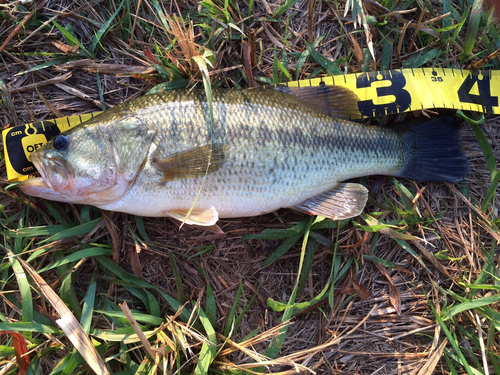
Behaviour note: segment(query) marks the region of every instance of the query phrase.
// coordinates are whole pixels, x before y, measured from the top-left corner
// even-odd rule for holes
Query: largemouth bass
[[[460,147],[458,126],[452,118],[437,118],[420,125],[392,128],[363,125],[341,119],[353,115],[357,110],[357,102],[351,91],[336,87],[300,89],[213,90],[213,118],[205,94],[202,90],[179,90],[144,96],[121,104],[70,130],[57,136],[30,156],[41,177],[21,182],[21,190],[27,194],[57,201],[93,205],[103,209],[153,217],[168,216],[190,224],[212,226],[221,218],[256,216],[287,207],[337,220],[359,215],[365,206],[368,192],[361,184],[341,182],[356,177],[377,174],[405,177],[419,180],[458,182],[469,172],[468,162]]]

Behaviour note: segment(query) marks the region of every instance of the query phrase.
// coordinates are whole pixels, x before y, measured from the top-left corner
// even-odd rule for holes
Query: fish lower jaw
[[[69,202],[68,198],[64,195],[59,192],[54,191],[45,181],[42,177],[36,177],[34,178],[30,178],[21,182],[20,185],[20,189],[24,194],[45,199],[62,202]]]

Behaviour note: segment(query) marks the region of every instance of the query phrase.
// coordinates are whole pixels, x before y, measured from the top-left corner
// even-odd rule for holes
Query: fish
[[[311,215],[318,215],[337,220],[358,216],[364,209],[368,196],[367,188],[351,179],[371,175],[385,175],[425,181],[461,182],[469,172],[468,160],[462,149],[458,123],[453,117],[437,117],[418,124],[388,126],[369,126],[348,120],[360,116],[357,97],[351,90],[337,86],[295,88],[280,86],[273,89],[213,89],[211,103],[204,90],[174,90],[143,96],[123,103],[57,136],[31,154],[31,160],[41,176],[22,181],[19,189],[28,195],[61,202],[92,205],[102,209],[149,217],[170,217],[188,224],[212,228],[220,218],[252,217],[272,212],[282,208],[290,208]]]

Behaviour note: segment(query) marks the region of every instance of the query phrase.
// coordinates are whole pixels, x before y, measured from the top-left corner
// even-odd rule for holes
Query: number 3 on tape
[[[391,86],[379,87],[376,88],[377,97],[380,98],[386,96],[393,96],[397,99],[391,103],[385,104],[375,104],[373,99],[362,100],[358,102],[358,108],[363,116],[371,117],[385,115],[391,113],[396,113],[403,112],[410,108],[412,98],[409,92],[404,89],[406,82],[405,76],[401,72],[395,71],[384,71],[382,72],[375,72],[365,73],[357,76],[356,83],[356,88],[358,89],[371,87],[372,83],[376,82],[387,81],[391,82]]]

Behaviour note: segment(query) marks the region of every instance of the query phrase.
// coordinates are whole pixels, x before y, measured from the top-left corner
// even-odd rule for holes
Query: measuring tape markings
[[[498,99],[500,95],[500,71],[466,71],[458,69],[438,68],[421,68],[419,69],[406,69],[376,72],[361,73],[310,79],[306,81],[300,81],[290,82],[284,85],[292,87],[302,87],[304,82],[309,86],[332,85],[344,86],[354,92],[359,97],[358,107],[363,117],[371,117],[431,108],[441,108],[460,109],[495,114],[500,114]]]
[[[94,113],[66,117],[50,120],[46,120],[34,123],[29,123],[21,126],[5,129],[2,133],[4,148],[5,161],[7,172],[8,181],[15,182],[28,178],[28,175],[36,172],[35,168],[29,160],[29,155],[36,150],[53,137],[95,116],[100,112]]]
[[[372,117],[433,108],[448,108],[495,114],[500,114],[499,98],[500,94],[500,71],[468,71],[459,69],[439,68],[417,68],[352,74],[315,78],[281,84],[290,87],[313,87],[327,85],[336,85],[346,87],[355,93],[359,98],[358,107],[362,117]],[[54,136],[75,126],[93,117],[100,112],[72,116],[32,123],[7,129],[2,132],[8,180],[13,182],[28,178],[29,174],[35,172],[35,168],[28,160],[29,155]]]

